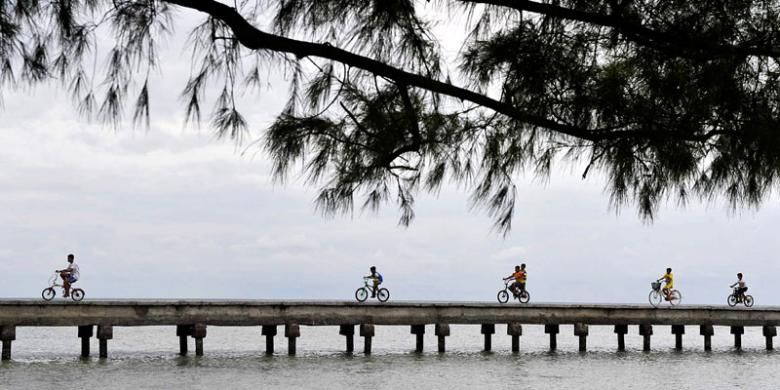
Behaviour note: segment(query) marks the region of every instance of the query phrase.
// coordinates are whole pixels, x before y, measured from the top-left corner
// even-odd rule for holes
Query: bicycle
[[[373,278],[369,277],[364,277],[364,286],[359,288],[355,292],[355,297],[358,302],[364,302],[368,299],[369,295],[373,290]],[[376,298],[381,302],[386,302],[390,296],[390,291],[386,288],[378,288],[376,292]],[[368,282],[371,281],[371,284]]]
[[[63,287],[63,291],[65,287],[57,281],[61,280],[59,272],[55,271],[53,275],[49,280],[49,287],[42,290],[42,297],[45,301],[49,301],[53,299],[56,295],[55,287]],[[83,289],[79,288],[70,288],[70,296],[73,301],[81,301],[84,297],[85,294]]]
[[[737,305],[737,303],[743,303],[747,307],[752,307],[754,303],[753,295],[743,294],[738,294],[736,288],[734,288],[732,294],[728,295],[727,302],[730,307],[733,307]]]
[[[667,300],[670,304],[670,305],[675,306],[680,304],[682,298],[681,294],[678,290],[674,289],[670,291],[669,295],[671,299],[666,299],[666,295],[661,290],[661,282],[652,282],[651,285],[652,290],[649,294],[648,298],[652,306],[657,307],[660,305],[663,300]]]
[[[497,298],[499,303],[506,303],[509,301],[510,291],[514,298],[519,300],[520,303],[528,303],[530,299],[530,293],[524,289],[518,293],[510,290],[512,290],[510,286],[513,281],[511,280],[504,280],[505,288],[498,291]]]

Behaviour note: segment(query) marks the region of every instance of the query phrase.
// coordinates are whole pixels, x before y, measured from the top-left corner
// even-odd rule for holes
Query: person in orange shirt
[[[520,292],[525,291],[526,284],[527,280],[527,275],[526,264],[522,264],[515,267],[515,271],[509,276],[503,279],[506,281],[514,278],[515,282],[510,286],[510,288],[516,297]]]

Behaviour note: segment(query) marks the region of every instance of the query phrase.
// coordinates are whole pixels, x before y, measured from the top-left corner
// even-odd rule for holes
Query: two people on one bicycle
[[[376,267],[371,265],[370,270],[371,274],[367,276],[363,277],[367,279],[372,279],[373,283],[372,294],[371,298],[375,298],[378,290],[379,285],[383,282],[383,278],[381,274],[377,272]]]
[[[671,293],[674,287],[672,269],[667,267],[666,273],[657,280],[657,282],[664,281],[664,285],[661,291],[664,293],[666,301],[671,301]]]
[[[525,291],[527,279],[527,275],[526,264],[522,264],[519,266],[515,266],[515,270],[512,274],[502,280],[507,281],[513,279],[515,280],[510,287],[510,289],[516,297],[517,295]]]
[[[63,288],[64,292],[63,297],[69,297],[70,292],[71,284],[75,283],[80,277],[79,267],[74,261],[75,256],[73,254],[69,254],[67,257],[68,264],[69,263],[67,268],[60,270],[55,270],[59,274],[63,281]]]
[[[735,283],[730,286],[731,288],[735,288],[735,295],[737,299],[737,302],[742,302],[743,298],[744,300],[745,293],[748,289],[747,285],[743,278],[743,273],[737,273],[737,277],[738,279]]]

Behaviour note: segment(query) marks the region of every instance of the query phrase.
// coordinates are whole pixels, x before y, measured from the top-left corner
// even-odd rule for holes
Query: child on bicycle
[[[737,276],[738,280],[733,284],[729,287],[734,288],[736,285],[735,294],[738,302],[742,302],[745,293],[748,289],[747,285],[743,278],[743,274],[738,272]]]
[[[515,266],[515,271],[509,276],[503,279],[504,281],[510,280],[514,277],[515,281],[510,287],[514,295],[517,296],[521,292],[525,291],[526,284],[527,280],[527,275],[526,264],[523,263],[519,266]]]
[[[656,281],[659,282],[663,279],[665,283],[662,290],[665,296],[666,301],[671,301],[671,292],[674,287],[673,282],[673,276],[671,268],[667,268],[665,274]]]
[[[70,254],[66,257],[69,264],[68,267],[62,270],[55,271],[58,272],[63,281],[63,288],[64,292],[63,297],[69,297],[71,284],[75,283],[79,279],[80,275],[79,269],[78,265],[74,261],[74,254]]]
[[[377,289],[378,291],[378,286],[383,282],[383,278],[381,274],[376,271],[376,267],[371,265],[370,270],[371,274],[367,276],[363,277],[365,278],[369,278],[373,280],[372,296],[370,297],[374,298],[376,297]]]

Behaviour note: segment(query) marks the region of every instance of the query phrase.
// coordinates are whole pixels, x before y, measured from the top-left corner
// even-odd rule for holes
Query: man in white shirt
[[[60,275],[63,280],[63,286],[64,292],[63,297],[69,297],[70,290],[71,284],[76,282],[80,276],[79,269],[78,265],[74,261],[74,255],[69,253],[67,260],[69,264],[67,268],[62,270],[57,271]]]
[[[738,273],[737,275],[738,279],[735,283],[730,286],[730,287],[734,288],[736,285],[736,289],[737,301],[741,302],[744,297],[744,293],[748,290],[748,288],[743,278],[743,274],[742,273]]]

